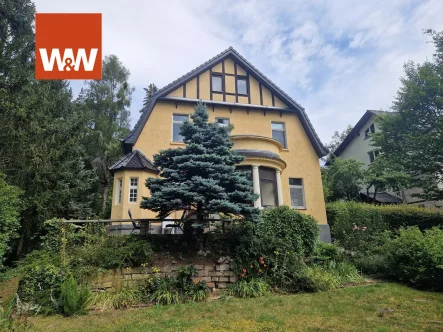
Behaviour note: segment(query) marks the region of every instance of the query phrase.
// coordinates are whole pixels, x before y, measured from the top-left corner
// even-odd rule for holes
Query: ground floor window
[[[306,207],[305,203],[304,190],[303,179],[299,178],[289,178],[289,184],[291,200],[291,207],[299,209],[305,209]]]
[[[260,167],[259,170],[260,190],[261,202],[263,207],[273,207],[278,206],[277,188],[276,173],[275,169],[264,167]]]
[[[130,178],[130,183],[129,198],[129,202],[137,202],[138,194],[138,178]]]
[[[122,189],[123,185],[122,178],[118,178],[117,181],[117,191],[116,204],[121,204],[122,198]]]

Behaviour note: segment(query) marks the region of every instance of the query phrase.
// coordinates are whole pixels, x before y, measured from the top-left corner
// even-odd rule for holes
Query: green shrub
[[[142,298],[142,294],[139,290],[127,288],[117,292],[106,292],[104,291],[92,293],[89,298],[87,302],[87,307],[102,311],[111,310],[126,309],[131,307],[131,306],[141,302]]]
[[[85,314],[86,312],[86,306],[89,295],[90,294],[89,289],[83,286],[79,286],[76,280],[72,276],[61,284],[61,292],[62,311],[64,315],[69,316]]]
[[[410,227],[406,229],[400,229],[400,234],[386,245],[386,257],[389,268],[389,276],[395,279],[412,285],[416,287],[438,291],[443,291],[443,230],[437,228],[433,228],[422,233],[418,227]]]
[[[389,229],[387,222],[383,220],[382,216],[379,211],[379,207],[372,205],[354,202],[337,202],[327,204],[328,221],[331,228],[331,234],[334,240],[341,246],[347,250],[356,251],[371,251],[373,247],[379,245],[378,238],[379,234]]]
[[[234,270],[241,278],[248,280],[255,278],[263,278],[274,288],[293,289],[293,277],[304,268],[303,257],[313,252],[318,236],[318,225],[314,218],[299,212],[286,206],[281,206],[277,208],[263,210],[261,219],[257,224],[245,223],[243,236],[239,237],[240,243],[235,249]]]
[[[230,295],[242,298],[254,298],[264,296],[270,294],[271,292],[270,286],[262,279],[252,279],[248,281],[244,280],[238,281],[229,287],[228,291]]]
[[[327,263],[331,261],[335,261],[338,262],[344,260],[344,255],[339,247],[335,244],[330,244],[322,242],[318,242],[315,247],[312,256],[310,257],[310,261],[315,264],[322,265]]]
[[[318,222],[311,216],[300,212],[287,206],[280,206],[276,208],[266,209],[262,211],[261,220],[257,225],[257,232],[259,236],[265,236],[269,238],[278,238],[290,243],[290,247],[296,252],[308,257],[313,251],[319,235]]]
[[[137,266],[141,266],[141,264],[150,263],[152,260],[153,252],[149,243],[142,239],[140,239],[136,236],[104,236],[73,251],[72,264],[73,266],[80,267],[85,265],[89,266],[93,266],[105,269],[113,269]]]
[[[4,179],[4,175],[0,173],[0,270],[2,270],[5,257],[11,250],[11,240],[17,238],[18,234],[18,230],[20,226],[19,217],[22,206],[21,198],[22,191],[16,187],[8,185]]]
[[[353,264],[345,262],[340,262],[330,261],[329,263],[322,266],[318,265],[313,265],[306,268],[304,282],[299,284],[304,285],[305,289],[303,290],[312,292],[319,291],[323,291],[333,289],[350,284],[357,284],[363,282],[364,279]]]
[[[172,304],[189,301],[191,302],[206,301],[209,295],[209,289],[204,281],[193,282],[193,278],[198,276],[196,268],[192,265],[180,268],[176,277],[156,278],[150,279],[142,290],[146,301],[158,304]]]
[[[387,259],[385,254],[368,254],[364,255],[358,255],[353,257],[352,261],[358,269],[362,271],[364,274],[379,278],[385,278],[389,272],[390,268],[388,264]]]
[[[32,265],[24,269],[23,276],[19,282],[17,294],[21,303],[26,303],[34,305],[39,308],[39,312],[48,314],[60,312],[61,308],[60,297],[61,286],[67,277],[65,272],[60,267],[50,263],[46,263],[42,265]]]
[[[365,225],[368,232],[380,232],[386,230],[390,230],[397,233],[401,227],[417,226],[422,230],[430,229],[435,226],[443,226],[443,211],[428,209],[410,205],[383,205],[381,206],[363,203],[351,202],[334,202],[328,203],[326,207],[328,222],[331,228],[331,233],[333,237],[342,243],[347,244],[346,238],[351,234],[355,224],[360,230]],[[357,234],[362,232],[353,232]]]

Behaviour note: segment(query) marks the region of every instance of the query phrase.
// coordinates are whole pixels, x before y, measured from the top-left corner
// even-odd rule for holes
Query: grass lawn
[[[204,303],[195,303],[166,306],[156,306],[145,308],[103,312],[92,312],[85,316],[66,318],[60,316],[38,317],[31,317],[32,330],[43,331],[202,331],[284,331],[292,330],[301,331],[385,331],[412,330],[443,331],[443,294],[418,291],[404,286],[387,283],[341,289],[313,294],[301,294],[282,296],[271,296],[255,299],[241,299],[231,298]]]

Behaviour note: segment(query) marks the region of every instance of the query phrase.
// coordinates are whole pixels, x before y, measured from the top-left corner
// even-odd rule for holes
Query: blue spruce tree
[[[154,156],[154,164],[160,171],[160,178],[148,178],[145,185],[150,189],[151,197],[143,197],[140,207],[157,212],[159,218],[164,218],[173,212],[188,209],[194,210],[198,219],[207,218],[209,214],[220,213],[232,216],[243,217],[250,220],[257,220],[260,211],[253,207],[253,202],[259,197],[251,191],[252,185],[243,172],[236,170],[235,165],[243,161],[244,157],[231,150],[233,145],[228,138],[232,128],[224,127],[214,123],[208,123],[208,113],[205,104],[200,102],[195,106],[195,111],[191,116],[192,122],[187,121],[182,125],[180,134],[183,136],[186,147],[182,148],[162,150]]]

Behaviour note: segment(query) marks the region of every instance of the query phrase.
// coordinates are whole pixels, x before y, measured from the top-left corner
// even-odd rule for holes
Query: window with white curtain
[[[173,122],[172,127],[173,125],[172,132],[172,141],[175,142],[183,142],[183,136],[180,135],[180,129],[183,123],[187,120],[188,120],[188,115],[174,114],[173,115]]]
[[[303,179],[299,178],[291,178],[289,179],[289,183],[291,202],[291,207],[299,209],[305,209],[306,207],[305,203],[304,190]]]
[[[218,75],[212,75],[212,91],[215,92],[223,92],[223,87],[222,85],[223,81],[222,76]]]

